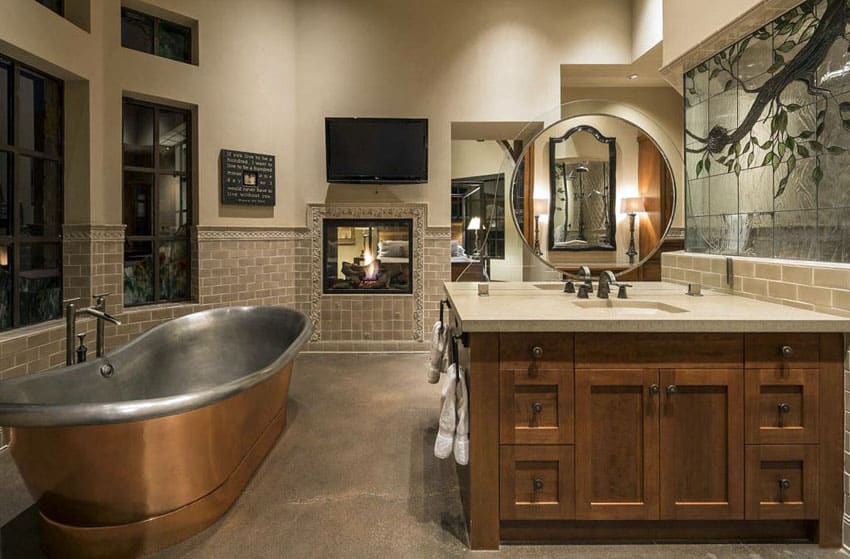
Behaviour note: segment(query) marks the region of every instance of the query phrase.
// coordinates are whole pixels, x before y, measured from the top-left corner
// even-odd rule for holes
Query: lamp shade
[[[626,214],[643,212],[646,211],[645,208],[644,201],[642,197],[630,197],[621,199],[621,204],[620,213],[626,213]]]
[[[549,211],[549,206],[550,204],[549,199],[534,198],[533,203],[533,207],[534,215],[539,216],[543,215],[547,215]]]
[[[481,221],[480,217],[472,217],[469,222],[469,223],[467,227],[468,230],[480,230],[481,228]]]

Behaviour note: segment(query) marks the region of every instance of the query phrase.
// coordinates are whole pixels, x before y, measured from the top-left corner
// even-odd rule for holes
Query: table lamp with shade
[[[540,224],[541,218],[545,218],[543,222],[548,221],[549,203],[549,199],[539,198],[534,198],[533,203],[533,207],[535,223],[534,232],[534,253],[538,256],[543,255],[540,239]]]
[[[481,228],[481,221],[480,217],[471,217],[466,230],[474,231],[475,237],[475,245],[474,250],[472,256],[476,258],[480,256],[479,237],[479,231]]]
[[[637,253],[635,245],[635,223],[638,213],[645,211],[645,205],[642,197],[629,197],[621,199],[620,213],[624,213],[629,216],[630,226],[630,240],[628,249],[626,253],[629,257],[629,264],[634,264]]]

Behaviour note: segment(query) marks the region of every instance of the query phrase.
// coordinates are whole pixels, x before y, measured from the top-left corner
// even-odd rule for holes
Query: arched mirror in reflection
[[[667,156],[647,132],[625,119],[609,115],[583,115],[565,118],[546,128],[529,142],[519,159],[511,181],[511,203],[514,221],[525,242],[535,255],[550,267],[568,275],[575,275],[581,265],[589,266],[595,275],[607,269],[622,277],[627,277],[653,256],[661,245],[671,226],[676,202],[676,187]]]
[[[614,208],[610,201],[616,199],[616,139],[602,134],[592,126],[580,125],[568,130],[563,136],[549,138],[549,161],[550,195],[548,247],[550,251],[603,250],[616,250],[616,230]]]

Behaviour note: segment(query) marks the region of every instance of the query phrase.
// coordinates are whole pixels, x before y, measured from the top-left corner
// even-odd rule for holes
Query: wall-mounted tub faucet
[[[96,357],[102,357],[104,353],[105,342],[104,327],[104,320],[116,325],[121,325],[120,321],[106,312],[106,297],[110,294],[102,294],[94,296],[96,306],[77,309],[75,304],[81,299],[77,298],[64,300],[66,323],[66,365],[69,366],[75,364],[75,355],[74,340],[76,336],[76,319],[78,314],[85,314],[93,317],[97,319],[96,335]]]

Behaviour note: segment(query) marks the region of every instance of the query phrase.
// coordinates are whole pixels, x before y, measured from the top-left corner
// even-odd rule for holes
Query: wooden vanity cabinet
[[[827,334],[654,334],[491,333],[470,335],[471,447],[468,495],[471,548],[496,549],[501,541],[612,541],[618,539],[767,539],[810,538],[825,546],[840,545],[842,508],[843,336]]]

